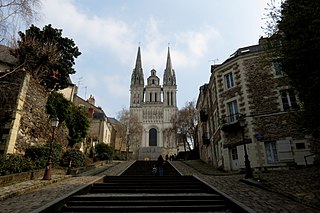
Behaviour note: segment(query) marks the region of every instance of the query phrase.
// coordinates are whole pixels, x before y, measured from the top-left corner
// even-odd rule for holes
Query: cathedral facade
[[[130,95],[130,116],[136,116],[141,124],[143,128],[141,136],[141,143],[137,144],[136,149],[139,154],[139,159],[156,159],[160,154],[165,155],[172,155],[177,154],[177,148],[176,133],[173,129],[173,119],[176,115],[177,111],[177,88],[175,72],[172,65],[169,46],[168,48],[167,59],[162,81],[162,86],[156,70],[152,69],[145,85],[144,80],[144,75],[142,67],[141,53],[139,46],[138,50],[135,67],[133,70],[131,78]]]

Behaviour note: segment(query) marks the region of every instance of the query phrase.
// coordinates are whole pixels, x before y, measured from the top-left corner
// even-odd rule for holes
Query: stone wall
[[[29,146],[43,144],[51,140],[52,132],[52,128],[50,124],[49,116],[46,113],[45,105],[46,105],[48,93],[43,86],[41,86],[39,82],[34,79],[27,73],[21,71],[5,76],[7,77],[1,79],[0,89],[1,97],[7,97],[5,104],[1,104],[1,112],[5,112],[0,115],[1,129],[0,135],[2,139],[1,148],[2,153],[11,153],[24,154],[25,149]],[[57,130],[55,136],[55,141],[64,145],[65,145],[67,141],[66,131],[62,124]],[[8,81],[11,83],[4,84],[4,82]]]
[[[23,153],[26,148],[31,145],[42,144],[46,142],[51,132],[49,125],[50,125],[48,117],[46,113],[45,107],[47,100],[48,92],[41,86],[40,86],[38,82],[31,78],[29,83],[22,114],[22,118],[20,124],[17,140],[15,146],[16,151],[19,153]]]
[[[17,107],[17,103],[20,90],[22,86],[25,76],[25,72],[16,72],[11,74],[1,73],[1,76],[6,75],[0,79],[0,135],[0,154],[5,153],[7,148],[7,142],[9,139],[13,123],[16,117],[15,115],[15,111]]]

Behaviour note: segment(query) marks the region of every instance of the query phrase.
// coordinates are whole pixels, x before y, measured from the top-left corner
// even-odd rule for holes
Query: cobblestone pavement
[[[95,170],[91,170],[80,175],[76,177],[70,177],[64,180],[60,181],[54,183],[24,194],[12,197],[0,202],[0,213],[26,213],[31,212],[37,209],[54,200],[64,196],[69,193],[85,185],[98,179],[104,175],[118,175],[130,165],[133,163],[129,161],[130,162],[126,162],[118,163],[116,162],[106,165],[105,168],[100,168],[96,170],[108,169],[96,176],[93,176]],[[34,181],[27,181],[23,183],[26,185],[37,184],[38,179]],[[11,190],[16,190],[14,185]],[[44,179],[40,181],[45,182]]]
[[[177,161],[171,163],[184,175],[194,175],[200,178],[215,188],[257,212],[300,212],[307,213],[320,212],[320,210],[303,204],[296,197],[310,198],[312,205],[315,201],[319,205],[319,197],[311,197],[310,192],[318,193],[320,189],[319,184],[319,169],[314,169],[299,171],[285,171],[268,173],[254,174],[259,178],[269,184],[267,190],[241,182],[243,175],[236,174],[226,175],[218,171],[214,171],[210,166],[199,161],[189,161],[185,162]],[[53,183],[23,194],[14,196],[6,199],[0,202],[0,213],[20,213],[31,212],[85,185],[98,179],[104,175],[118,175],[134,162],[130,161],[128,162],[114,162],[103,167],[83,173],[76,177],[67,177],[64,179],[60,177],[54,177],[60,180]],[[23,184],[29,186],[34,184],[38,181],[43,182],[42,180],[37,180],[33,181],[27,181]],[[10,186],[12,191],[17,190],[17,185]],[[0,187],[0,197],[3,192],[4,187]],[[93,174],[105,170],[96,176]],[[298,195],[293,197],[289,195]]]
[[[266,181],[270,184],[265,186],[269,188],[264,189],[241,182],[244,176],[243,174],[226,175],[222,173],[218,176],[219,171],[215,171],[215,175],[208,174],[208,171],[213,169],[210,166],[199,161],[187,161],[186,164],[180,161],[173,161],[172,164],[184,175],[195,175],[211,185],[212,186],[257,212],[299,212],[303,213],[308,212],[320,212],[320,208],[314,208],[308,205],[305,205],[306,201],[302,201],[293,196],[295,194],[313,194],[309,192],[319,193],[320,187],[320,181],[319,168],[315,168],[291,171],[284,171],[256,174],[255,175],[261,179]],[[319,205],[319,198],[312,195],[309,204]]]

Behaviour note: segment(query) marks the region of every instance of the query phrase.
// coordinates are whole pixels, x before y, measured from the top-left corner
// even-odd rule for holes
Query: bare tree
[[[269,37],[273,35],[278,32],[278,23],[281,19],[281,4],[285,1],[283,0],[270,0],[270,3],[266,4],[269,6],[266,8],[265,7],[266,12],[264,20],[265,20],[265,27],[263,27],[263,31],[264,30],[266,35]]]
[[[121,124],[120,130],[120,134],[124,144],[126,145],[127,159],[128,159],[129,150],[130,151],[135,151],[138,149],[141,142],[142,130],[143,128],[137,116],[135,115],[130,115],[130,113],[127,109],[123,108],[118,114],[117,118],[122,125]]]
[[[191,144],[193,147],[193,149],[198,149],[199,145],[198,145],[196,128],[198,123],[197,115],[194,101],[189,101],[191,102],[186,102],[185,106],[181,109],[178,112],[177,116],[173,121],[174,125],[174,129],[176,129],[176,133],[177,131],[182,138],[182,140],[183,138],[185,149],[187,144],[189,150],[192,150]]]
[[[4,44],[9,45],[14,39],[17,33],[21,27],[30,25],[33,22],[39,18],[39,14],[37,10],[41,8],[41,0],[0,0],[0,34],[3,36],[0,38],[0,42]]]

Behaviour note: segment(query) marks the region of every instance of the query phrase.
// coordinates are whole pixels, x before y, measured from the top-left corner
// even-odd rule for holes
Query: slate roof
[[[0,44],[0,62],[5,63],[11,65],[15,65],[17,62],[18,61],[16,57],[12,56],[10,53],[11,48],[8,47]]]

